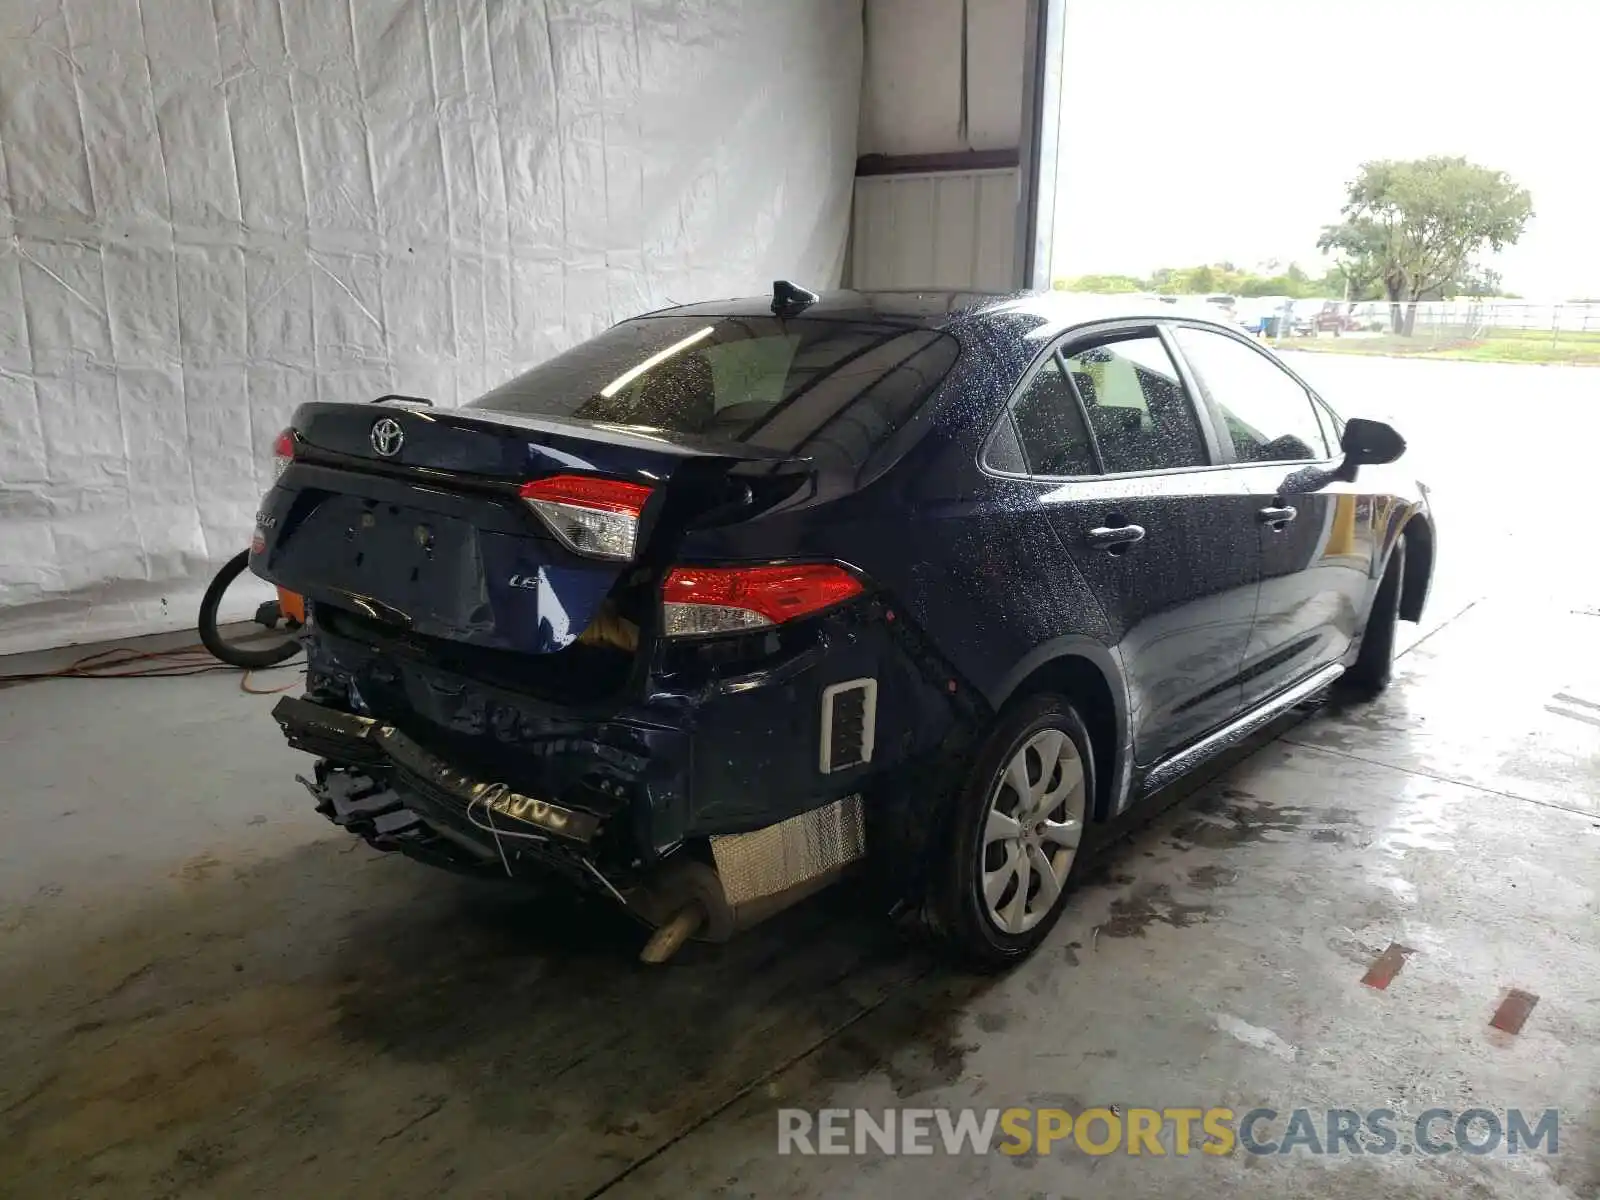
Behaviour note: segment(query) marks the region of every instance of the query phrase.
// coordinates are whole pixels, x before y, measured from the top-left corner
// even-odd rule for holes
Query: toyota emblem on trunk
[[[397,453],[403,444],[404,434],[402,427],[394,418],[384,417],[375,422],[370,431],[370,440],[375,451],[381,456],[390,457]]]

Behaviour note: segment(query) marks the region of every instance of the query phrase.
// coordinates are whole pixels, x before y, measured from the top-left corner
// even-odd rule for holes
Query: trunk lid
[[[590,626],[612,627],[617,617],[637,629],[645,613],[627,610],[626,583],[650,576],[649,567],[695,516],[724,504],[745,502],[778,479],[790,490],[805,477],[806,463],[761,447],[731,445],[689,435],[660,435],[587,422],[478,410],[472,412],[423,410],[387,405],[318,403],[303,405],[294,416],[294,457],[262,505],[251,564],[256,573],[282,587],[417,637],[530,654],[549,654],[569,648]],[[639,517],[635,554],[629,561],[591,557],[567,547],[519,494],[521,485],[555,475],[601,476],[651,488]]]

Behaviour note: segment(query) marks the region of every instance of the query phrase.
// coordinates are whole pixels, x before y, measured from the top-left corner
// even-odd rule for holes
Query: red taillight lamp
[[[663,632],[670,637],[728,633],[771,627],[824,610],[863,591],[861,580],[845,568],[831,562],[728,567],[674,567],[663,584]]]

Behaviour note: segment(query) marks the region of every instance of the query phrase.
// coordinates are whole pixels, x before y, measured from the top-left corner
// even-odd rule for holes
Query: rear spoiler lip
[[[513,476],[492,476],[479,473],[404,464],[328,450],[303,441],[298,446],[295,463],[381,477],[402,482],[430,485],[452,491],[487,495],[505,499],[517,499],[520,486],[530,481],[523,473]],[[810,473],[815,465],[811,458],[791,457],[754,460],[705,455],[696,459],[703,462],[720,461],[727,464],[727,474],[736,478],[763,477]]]
[[[421,415],[434,424],[465,429],[510,429],[522,434],[544,434],[551,438],[590,441],[623,449],[651,451],[683,460],[716,460],[727,464],[730,471],[763,474],[812,469],[812,459],[758,444],[574,419],[527,415],[491,408],[442,410],[431,408]],[[511,478],[457,472],[446,469],[402,465],[371,457],[325,449],[305,437],[305,428],[319,414],[338,410],[371,409],[366,405],[341,402],[306,402],[296,408],[290,424],[300,432],[296,457],[403,478],[427,478],[452,486],[475,485],[496,490]],[[550,443],[534,438],[542,446]],[[527,481],[518,475],[517,484]]]
[[[479,493],[515,499],[520,486],[525,480],[520,477],[505,477],[441,468],[412,465],[325,449],[307,441],[298,442],[294,464],[327,468],[380,477],[410,483],[428,484],[454,491]]]

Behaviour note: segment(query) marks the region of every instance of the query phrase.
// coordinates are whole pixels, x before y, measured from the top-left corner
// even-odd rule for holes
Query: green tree
[[[1339,263],[1330,268],[1316,284],[1316,294],[1336,298],[1348,298],[1351,302],[1381,299],[1383,293],[1376,274],[1364,268],[1364,264]]]
[[[1435,156],[1411,161],[1377,160],[1365,163],[1348,187],[1341,223],[1325,227],[1317,245],[1332,255],[1355,291],[1379,283],[1391,305],[1394,328],[1409,336],[1416,311],[1407,302],[1440,293],[1469,272],[1472,258],[1486,248],[1494,252],[1517,241],[1533,213],[1531,196],[1504,172],[1476,165],[1460,157]]]
[[[1336,298],[1342,296],[1342,287],[1330,286],[1326,277],[1314,279],[1298,264],[1290,263],[1287,267],[1267,276],[1246,275],[1237,289],[1239,296],[1262,297],[1285,296],[1296,299],[1321,297]],[[1279,264],[1269,264],[1273,269]]]
[[[1112,294],[1132,292],[1141,292],[1147,290],[1144,281],[1128,275],[1112,274],[1091,274],[1054,282],[1052,286],[1059,290]]]
[[[1298,264],[1273,261],[1263,267],[1273,273],[1266,275],[1243,269],[1229,262],[1158,268],[1147,280],[1121,274],[1098,274],[1053,280],[1053,289],[1101,293],[1132,292],[1153,292],[1169,295],[1229,294],[1244,297],[1278,296],[1339,298],[1344,295],[1342,277],[1332,272],[1315,279]]]
[[[1469,264],[1451,283],[1445,291],[1445,296],[1492,297],[1503,295],[1503,282],[1500,273],[1488,268],[1473,266]]]

